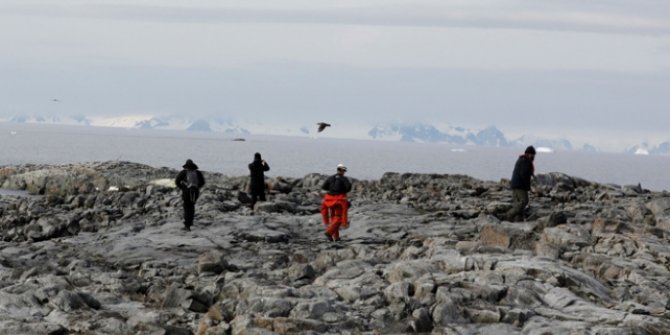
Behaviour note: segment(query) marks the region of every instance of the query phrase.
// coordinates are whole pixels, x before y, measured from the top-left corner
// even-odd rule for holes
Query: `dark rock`
[[[200,313],[206,313],[211,305],[211,301],[204,301],[200,299],[197,297],[191,297],[184,301],[181,306],[186,309],[193,312]]]
[[[240,203],[245,204],[249,204],[253,201],[252,200],[248,193],[240,191],[238,194],[237,198]]]
[[[279,231],[272,230],[266,229],[259,229],[259,230],[244,232],[238,234],[239,238],[252,242],[260,242],[277,243],[281,243],[289,241],[289,234]]]
[[[283,213],[281,212],[296,213],[297,211],[297,205],[291,202],[279,200],[276,200],[272,202],[258,202],[253,210],[257,212],[274,213]]]
[[[293,281],[304,279],[313,279],[317,273],[312,266],[308,264],[293,264],[288,270],[288,277]]]
[[[193,332],[189,329],[184,327],[172,326],[164,326],[163,328],[164,330],[164,334],[162,335],[193,335]]]
[[[292,182],[281,177],[276,177],[271,183],[270,189],[277,192],[286,194],[291,192],[293,188],[293,186]]]
[[[173,285],[168,288],[165,294],[165,296],[162,304],[162,308],[171,308],[180,307],[191,295],[191,291],[180,288]]]
[[[510,223],[511,224],[485,225],[482,229],[479,237],[481,245],[490,246],[494,246],[502,248],[519,249],[523,249],[532,250],[535,242],[537,238],[536,234],[532,232],[534,225],[521,225]]]
[[[78,292],[79,297],[84,301],[86,305],[94,309],[100,309],[102,306],[102,304],[90,294],[82,292]]]
[[[561,211],[556,211],[558,212],[552,212],[548,219],[547,220],[546,226],[549,227],[554,227],[554,226],[566,223],[568,219],[568,215],[566,213]]]
[[[430,314],[427,309],[421,308],[413,311],[412,316],[413,320],[410,323],[411,330],[414,332],[425,333],[433,331],[433,322]]]
[[[61,290],[57,296],[53,298],[50,302],[53,307],[63,311],[68,312],[80,309],[88,305],[81,295],[65,290]]]
[[[224,254],[218,251],[213,250],[203,254],[198,257],[198,272],[202,274],[203,273],[211,273],[218,274],[224,271],[228,266],[227,262],[224,258]]]

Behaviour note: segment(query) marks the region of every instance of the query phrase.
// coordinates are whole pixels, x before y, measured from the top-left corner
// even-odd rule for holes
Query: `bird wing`
[[[324,122],[320,122],[316,124],[319,125],[318,129],[318,133],[319,132],[323,131],[326,127],[331,126],[330,124]]]

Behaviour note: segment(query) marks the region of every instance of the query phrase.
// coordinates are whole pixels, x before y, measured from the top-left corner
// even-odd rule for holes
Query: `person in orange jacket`
[[[342,164],[337,164],[337,173],[326,180],[321,188],[327,192],[324,197],[320,208],[324,224],[326,225],[326,230],[325,234],[328,239],[332,241],[336,241],[340,240],[339,233],[340,226],[344,228],[348,227],[348,213],[349,203],[347,199],[347,194],[351,189],[351,183],[348,178],[344,176],[347,170],[346,166]]]

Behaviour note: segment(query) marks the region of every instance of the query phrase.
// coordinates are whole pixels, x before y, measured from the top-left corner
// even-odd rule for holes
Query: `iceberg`
[[[645,149],[641,148],[638,148],[634,153],[634,155],[649,155],[649,151]]]

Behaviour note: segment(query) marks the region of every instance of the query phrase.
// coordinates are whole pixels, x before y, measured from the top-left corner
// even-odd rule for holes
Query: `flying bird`
[[[323,122],[319,122],[318,124],[317,122],[318,128],[318,132],[322,132],[325,128],[331,126],[330,124]]]

